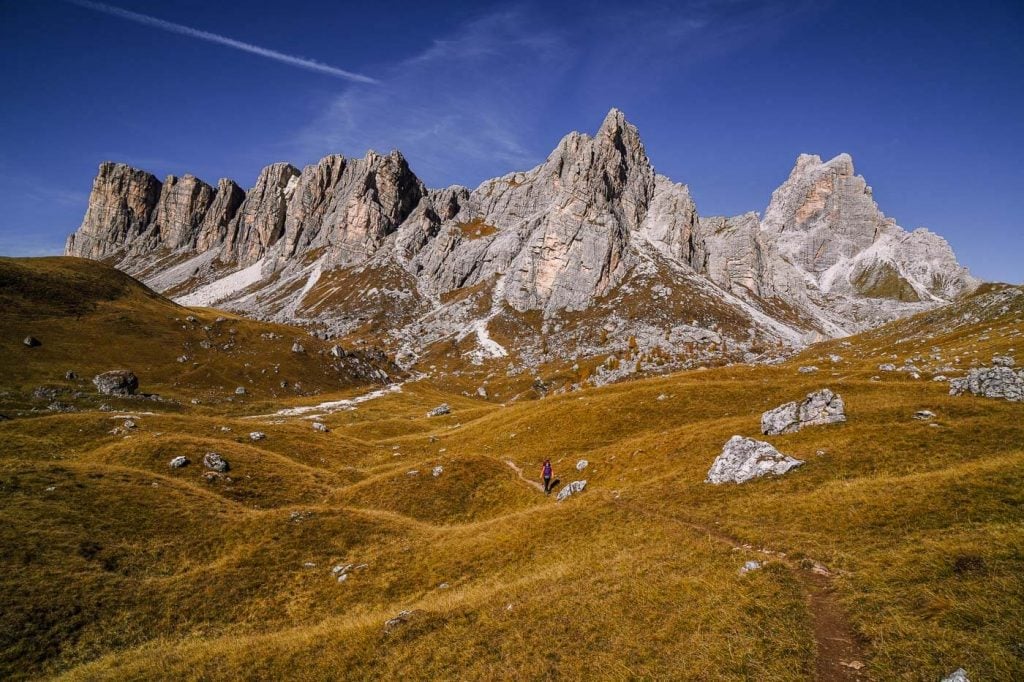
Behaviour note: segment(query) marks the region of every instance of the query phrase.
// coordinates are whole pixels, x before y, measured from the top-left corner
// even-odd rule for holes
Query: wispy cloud
[[[285,151],[311,161],[333,151],[359,156],[369,148],[382,152],[399,148],[408,159],[414,170],[430,184],[473,183],[498,173],[531,166],[548,150],[534,137],[534,125],[572,61],[571,49],[558,32],[532,22],[525,12],[512,10],[485,15],[458,27],[420,52],[391,66],[374,88],[356,87],[330,99],[317,117],[299,131],[291,149]],[[537,106],[524,106],[524,99],[533,97]]]
[[[220,35],[164,20],[158,18],[90,0],[64,0],[74,5],[169,32],[221,45],[276,61],[299,68],[359,83],[372,84],[378,82],[374,78],[361,74],[331,66],[314,60],[287,54]]]

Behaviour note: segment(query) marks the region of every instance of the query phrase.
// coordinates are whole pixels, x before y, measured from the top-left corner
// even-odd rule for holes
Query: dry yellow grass
[[[184,398],[212,387],[183,384],[153,356],[153,390],[182,398],[181,409],[149,405],[133,430],[112,435],[113,414],[93,411],[0,421],[0,675],[11,678],[62,676],[72,679],[623,679],[794,680],[821,677],[821,610],[832,610],[857,640],[851,644],[869,679],[934,680],[962,665],[975,680],[1024,677],[1024,405],[973,397],[950,397],[945,384],[877,370],[878,364],[925,353],[960,354],[964,366],[1021,345],[1023,298],[954,329],[963,310],[978,311],[984,297],[951,310],[815,347],[780,367],[736,366],[667,376],[500,407],[416,383],[352,410],[325,415],[330,433],[314,432],[307,418],[246,417],[285,404],[268,395],[243,404],[190,405]],[[843,394],[850,421],[767,439],[807,464],[780,478],[716,487],[702,483],[710,463],[733,433],[757,437],[760,412],[826,385]],[[519,479],[506,460],[534,477],[548,455],[563,483],[585,477],[587,490],[558,504]],[[2,376],[18,391],[65,367],[60,357]],[[204,480],[200,458],[212,449],[230,460],[229,479]],[[830,568],[831,603],[808,569],[817,562]],[[367,565],[339,584],[330,568],[348,563]],[[218,382],[232,385],[245,364],[228,362]],[[935,411],[938,428],[911,418],[918,408]],[[289,397],[288,405],[354,394],[325,391],[320,397]],[[413,611],[408,621],[385,632],[384,623],[402,610]],[[177,453],[193,459],[191,466],[171,471],[166,462]],[[752,558],[765,562],[765,569],[740,576],[737,569]],[[425,412],[445,400],[453,414],[429,419]],[[104,364],[83,347],[79,364]],[[246,435],[257,427],[268,437],[254,444]],[[822,367],[816,375],[796,372],[807,363]],[[578,476],[574,464],[583,457],[591,464]],[[845,358],[834,366],[824,359],[832,352]]]

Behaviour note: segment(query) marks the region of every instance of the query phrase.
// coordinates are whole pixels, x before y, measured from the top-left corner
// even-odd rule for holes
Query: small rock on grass
[[[204,455],[203,462],[206,467],[219,473],[226,472],[229,468],[229,464],[219,453],[213,452],[209,452]]]
[[[739,575],[743,575],[753,571],[760,570],[762,566],[760,562],[754,560],[745,562],[743,566],[739,570]]]

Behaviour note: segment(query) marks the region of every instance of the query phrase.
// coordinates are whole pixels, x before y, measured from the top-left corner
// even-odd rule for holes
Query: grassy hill
[[[7,678],[130,679],[454,679],[937,679],[963,666],[974,680],[1024,678],[1024,405],[970,396],[953,397],[935,375],[957,376],[997,354],[1024,356],[1024,291],[991,287],[950,307],[842,341],[819,344],[780,366],[730,366],[638,381],[501,406],[413,382],[349,409],[282,416],[276,410],[364,393],[324,366],[323,343],[290,329],[174,307],[129,281],[106,275],[90,290],[95,264],[63,260],[0,263],[4,305],[2,381],[18,417],[0,423],[0,675]],[[826,385],[843,395],[848,422],[764,439],[807,463],[782,477],[713,487],[702,481],[724,442],[734,434],[758,437],[761,412]],[[130,357],[144,387],[177,402],[126,400],[111,413],[82,398],[78,412],[30,411],[32,387],[44,380],[60,386],[67,368],[84,375],[124,363]],[[204,324],[236,328],[236,347],[199,357],[191,374],[174,360],[187,342],[195,349]],[[586,490],[559,504],[532,485],[546,456],[562,482],[586,478]],[[311,395],[285,394],[258,370],[273,364]],[[207,476],[201,458],[213,450],[231,462],[223,476]],[[252,378],[250,395],[228,400],[240,377]],[[426,417],[443,400],[453,407],[450,416]],[[918,371],[881,371],[879,365],[909,363]],[[43,341],[38,348],[19,347],[26,333]],[[171,470],[167,462],[182,454],[191,465]],[[753,559],[763,568],[741,575],[739,568]],[[291,354],[291,342],[301,337],[307,353]],[[314,414],[330,427],[327,433],[311,428]],[[922,408],[936,413],[931,421],[913,418]],[[340,583],[331,569],[352,564]],[[263,339],[272,326],[282,339]],[[69,275],[86,281],[65,287]]]

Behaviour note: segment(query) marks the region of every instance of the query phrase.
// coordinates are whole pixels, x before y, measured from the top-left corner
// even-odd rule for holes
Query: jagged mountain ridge
[[[943,239],[923,229],[908,233],[882,214],[847,154],[825,162],[815,156],[801,155],[787,180],[774,193],[762,220],[754,212],[730,218],[700,216],[687,187],[654,172],[636,128],[613,108],[593,137],[575,132],[566,135],[542,165],[466,188],[429,189],[417,178],[399,152],[350,160],[333,154],[301,170],[282,162],[263,169],[254,187],[244,194],[233,181],[221,180],[216,189],[191,176],[159,182],[154,176],[120,164],[102,164],[82,227],[68,239],[66,254],[107,260],[184,304],[221,306],[258,317],[311,323],[333,336],[373,336],[410,364],[434,345],[450,341],[475,361],[514,355],[509,365],[535,366],[548,360],[595,356],[628,347],[658,351],[668,368],[730,348],[748,358],[765,345],[794,347],[814,338],[841,336],[944,303],[977,285]]]

